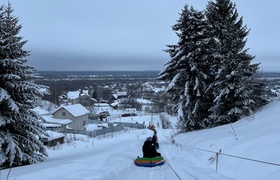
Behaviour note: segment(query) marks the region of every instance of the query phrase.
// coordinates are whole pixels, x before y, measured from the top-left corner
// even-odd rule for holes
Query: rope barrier
[[[166,162],[170,168],[178,178],[178,179],[182,180],[178,174],[176,172],[170,165],[167,161]]]
[[[183,145],[185,146],[183,147],[186,147],[198,150],[207,152],[211,153],[215,153],[217,155],[222,155],[231,157],[245,160],[256,162],[270,165],[279,166],[280,166],[280,164],[276,163],[269,162],[260,160],[258,160],[250,158],[243,157],[235,155],[228,154],[220,152],[217,152],[209,150],[198,148],[190,146]]]
[[[279,166],[280,168],[280,164],[278,163],[274,163],[261,160],[252,159],[252,158],[243,157],[235,155],[224,153],[221,152],[221,148],[219,151],[219,152],[209,150],[195,147],[184,145],[180,145],[182,148],[182,146],[185,147],[198,150],[210,153],[212,153],[216,154],[216,172],[218,169],[218,155],[222,155],[235,158],[241,159],[254,162],[270,165],[277,166]],[[176,171],[172,168],[168,162],[166,162],[170,168],[179,179],[181,180],[180,176],[176,173]],[[164,136],[163,132],[161,130],[162,135]],[[174,144],[178,145],[177,143]]]
[[[179,180],[183,180],[181,178],[176,171],[172,168],[170,164],[165,160],[165,161],[169,167],[178,178]],[[162,131],[160,131],[164,138],[167,138],[165,137],[164,136],[164,135]]]
[[[277,166],[280,166],[280,164],[276,163],[273,163],[265,161],[253,159],[239,156],[222,153],[218,153],[225,156],[227,156],[237,158],[245,160],[252,161],[265,164]]]

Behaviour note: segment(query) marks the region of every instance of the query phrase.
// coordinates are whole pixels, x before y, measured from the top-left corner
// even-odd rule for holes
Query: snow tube
[[[146,167],[150,167],[159,166],[164,164],[164,158],[161,156],[155,156],[157,157],[149,158],[139,157],[136,159],[135,159],[134,163],[138,166]]]

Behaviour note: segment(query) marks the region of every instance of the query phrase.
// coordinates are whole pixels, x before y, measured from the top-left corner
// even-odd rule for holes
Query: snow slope
[[[176,130],[157,128],[160,147],[159,151],[167,161],[164,165],[152,168],[138,167],[134,165],[133,160],[138,156],[142,155],[141,148],[144,141],[148,136],[152,136],[153,132],[147,129],[140,130],[134,129],[127,130],[94,138],[90,138],[83,136],[74,136],[77,140],[70,143],[66,143],[62,145],[57,149],[52,148],[48,149],[49,157],[45,162],[5,170],[1,170],[1,174],[0,179],[7,179],[28,180],[52,180],[56,179],[63,180],[91,180],[98,179],[103,180],[112,179],[135,180],[178,179],[219,180],[224,180],[231,179],[246,180],[250,179],[259,180],[263,179],[270,180],[275,180],[280,178],[280,156],[277,155],[280,151],[280,116],[279,111],[280,101],[275,101],[263,108],[263,110],[250,117],[233,124],[210,129],[176,135],[172,141],[171,135],[173,137]],[[159,121],[159,116],[153,115],[153,117],[147,116],[141,116],[133,117],[133,122],[150,122],[152,119],[155,124]],[[216,172],[216,154],[220,149],[222,154],[218,154],[218,169]],[[131,118],[122,118],[123,121],[131,122]],[[170,120],[175,120],[175,118],[170,118]]]

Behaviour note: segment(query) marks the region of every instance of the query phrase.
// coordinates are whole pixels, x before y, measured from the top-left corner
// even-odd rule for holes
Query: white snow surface
[[[69,119],[63,119],[53,118],[53,116],[51,116],[47,115],[49,116],[42,116],[43,119],[48,123],[52,123],[66,125],[71,123],[73,121]]]
[[[280,150],[280,115],[279,111],[280,101],[274,101],[266,106],[259,112],[230,125],[226,125],[210,129],[175,135],[176,129],[164,129],[156,126],[160,147],[158,150],[166,160],[164,165],[150,168],[144,167],[139,167],[134,164],[134,159],[138,156],[142,156],[141,148],[144,141],[148,136],[153,136],[153,131],[146,129],[139,130],[135,129],[131,129],[92,138],[80,135],[71,135],[77,139],[69,143],[62,144],[59,148],[48,148],[49,156],[46,161],[31,165],[1,170],[1,179],[32,180],[112,180],[152,180],[161,179],[174,180],[178,179],[187,180],[226,180],[230,179],[243,180],[247,180],[251,179],[258,180],[278,180],[280,176],[280,158],[279,154]],[[151,121],[156,125],[160,118],[154,114],[151,116],[141,116],[133,117],[135,122],[144,122],[147,124]],[[222,151],[218,156],[218,164],[216,164],[216,152]],[[129,116],[126,121],[131,122],[131,118]],[[174,121],[176,118],[168,118]],[[122,118],[123,123],[126,118]],[[174,136],[173,142],[171,136]]]

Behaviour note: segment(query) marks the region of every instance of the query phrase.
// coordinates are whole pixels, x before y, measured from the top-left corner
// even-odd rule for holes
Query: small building
[[[117,91],[116,94],[117,92],[118,99],[127,98],[128,97],[127,92],[123,91]]]
[[[92,104],[96,101],[95,99],[91,97],[90,92],[87,90],[79,90],[77,91],[69,91],[67,94],[68,103],[73,104],[82,104],[84,106],[89,106],[94,105]]]
[[[123,91],[115,91],[112,95],[114,100],[120,99],[124,99],[128,97],[127,92]]]
[[[98,114],[101,112],[106,111],[112,111],[112,107],[107,103],[95,103],[93,107],[94,112]]]
[[[79,130],[83,130],[87,124],[90,112],[89,110],[80,104],[73,104],[75,105],[62,106],[52,113],[54,119],[67,119],[72,120],[72,123],[69,124],[68,127],[74,129]]]
[[[48,137],[45,137],[40,140],[44,143],[43,144],[49,147],[51,146],[55,146],[61,144],[65,143],[64,142],[64,138],[65,136],[64,134],[52,131],[46,131],[48,135]]]
[[[68,119],[61,119],[55,118],[51,115],[47,116],[42,116],[43,124],[46,128],[48,130],[64,132],[64,131],[66,127],[67,126],[72,123],[72,120]]]

